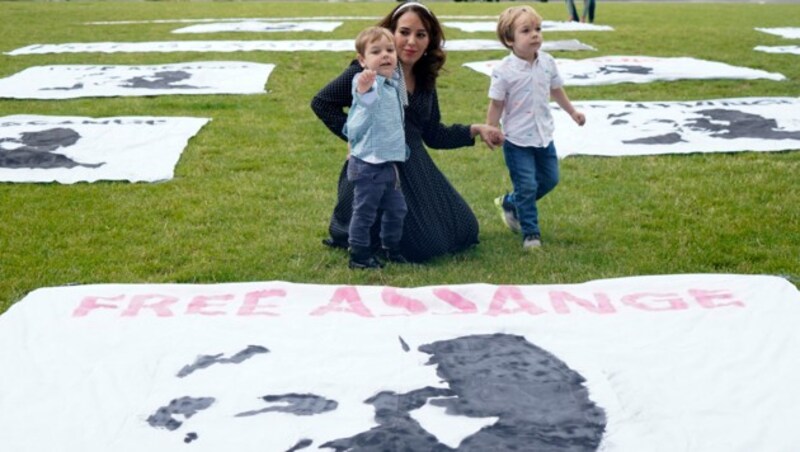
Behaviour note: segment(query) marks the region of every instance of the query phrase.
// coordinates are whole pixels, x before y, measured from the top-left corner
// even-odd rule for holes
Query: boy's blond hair
[[[526,15],[530,15],[541,25],[543,19],[532,7],[525,5],[508,8],[502,12],[498,20],[497,27],[497,35],[500,41],[505,47],[510,49],[512,48],[511,44],[514,39],[514,24],[519,17]]]
[[[364,56],[367,45],[378,40],[383,37],[386,37],[394,46],[394,38],[390,30],[379,26],[371,26],[361,31],[357,36],[355,40],[355,47],[358,55]]]

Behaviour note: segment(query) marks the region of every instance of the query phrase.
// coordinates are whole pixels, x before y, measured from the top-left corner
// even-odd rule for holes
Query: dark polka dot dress
[[[437,94],[435,90],[418,89],[410,95],[405,114],[405,129],[406,141],[411,151],[408,161],[398,166],[402,188],[408,207],[401,243],[401,250],[404,256],[411,261],[420,262],[448,253],[456,252],[477,244],[479,230],[477,220],[471,209],[434,163],[423,144],[438,149],[449,149],[474,145],[468,126],[458,124],[446,126],[441,123]],[[353,64],[315,96],[311,104],[313,111],[334,134],[345,140],[342,130],[346,120],[345,108],[349,108],[352,102],[351,91],[352,77],[361,70],[359,64]],[[339,176],[337,204],[334,209],[329,228],[330,237],[336,244],[347,247],[349,223],[352,213],[353,186],[346,178],[346,161]],[[372,243],[379,247],[379,221],[373,227]]]

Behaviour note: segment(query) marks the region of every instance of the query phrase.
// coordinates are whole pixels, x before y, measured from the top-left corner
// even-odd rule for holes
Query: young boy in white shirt
[[[537,202],[557,185],[559,178],[558,160],[553,139],[554,124],[549,105],[550,97],[581,126],[585,123],[585,115],[574,108],[566,94],[553,57],[542,50],[542,17],[530,6],[515,6],[507,9],[500,15],[497,27],[498,38],[512,53],[506,57],[493,69],[489,91],[490,101],[487,116],[487,124],[499,127],[501,116],[505,140],[503,147],[504,156],[514,190],[496,199],[495,203],[501,210],[503,220],[510,229],[523,234],[523,248],[527,250],[539,248],[542,244],[539,223]]]

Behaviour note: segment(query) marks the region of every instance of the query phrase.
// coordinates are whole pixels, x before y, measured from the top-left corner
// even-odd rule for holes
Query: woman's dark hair
[[[445,40],[443,31],[440,23],[433,13],[423,5],[417,2],[405,2],[394,8],[378,25],[387,28],[395,34],[399,18],[409,12],[415,12],[428,32],[429,42],[427,48],[412,69],[416,83],[425,89],[434,89],[436,80],[446,60],[446,55],[442,48]]]

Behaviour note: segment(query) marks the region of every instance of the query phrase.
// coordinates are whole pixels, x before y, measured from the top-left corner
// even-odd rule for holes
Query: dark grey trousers
[[[378,212],[382,210],[380,237],[383,248],[398,248],[402,236],[403,222],[407,212],[407,206],[399,184],[397,169],[393,161],[381,164],[371,164],[351,156],[347,171],[347,178],[354,186],[353,212],[349,228],[349,246],[354,247],[370,247],[370,230],[377,218]]]

